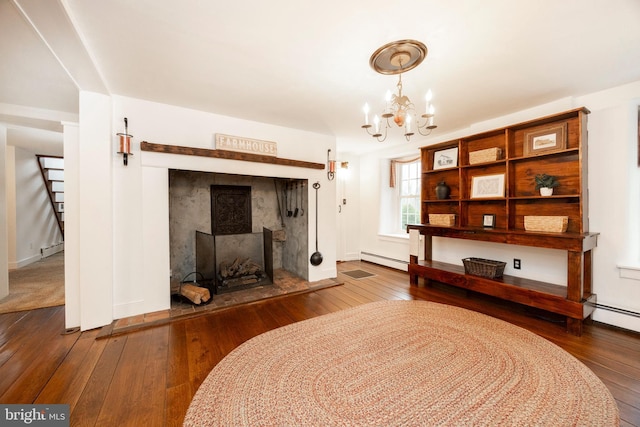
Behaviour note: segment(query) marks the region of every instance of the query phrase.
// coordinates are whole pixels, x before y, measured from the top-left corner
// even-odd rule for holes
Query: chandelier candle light
[[[365,121],[362,127],[373,137],[382,143],[386,138],[388,129],[391,125],[388,119],[393,118],[393,122],[400,128],[404,129],[404,135],[407,141],[414,135],[413,128],[417,129],[420,135],[427,136],[437,127],[434,123],[435,107],[431,104],[432,92],[428,91],[425,98],[426,102],[425,113],[420,116],[425,120],[421,123],[415,110],[415,106],[406,95],[402,94],[402,73],[417,67],[427,56],[427,48],[423,43],[413,40],[401,40],[384,45],[374,52],[369,61],[371,67],[378,73],[388,75],[399,75],[397,86],[397,94],[393,94],[388,90],[385,99],[385,109],[380,116],[374,115],[372,126],[369,121],[370,106],[365,102],[364,111]],[[386,120],[382,123],[384,135],[381,130],[381,118]],[[370,131],[373,126],[373,133]]]

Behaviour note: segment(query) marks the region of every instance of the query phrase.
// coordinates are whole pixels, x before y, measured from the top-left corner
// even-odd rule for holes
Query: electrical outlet
[[[514,259],[513,261],[513,265],[514,269],[521,269],[521,260],[519,259]]]

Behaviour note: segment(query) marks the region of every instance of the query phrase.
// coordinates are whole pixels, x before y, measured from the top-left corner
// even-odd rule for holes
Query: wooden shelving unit
[[[592,314],[596,297],[591,291],[591,250],[597,245],[597,233],[588,233],[587,195],[587,108],[577,109],[431,146],[421,148],[422,180],[421,198],[422,202],[421,224],[409,225],[408,230],[415,229],[425,236],[425,260],[420,261],[412,255],[409,270],[412,283],[417,284],[419,277],[469,289],[532,306],[567,316],[567,328],[572,334],[581,335],[582,321]],[[489,279],[465,274],[461,266],[432,261],[432,236],[476,240],[566,250],[568,259],[567,287],[508,276],[498,279]],[[524,217],[531,216],[565,216],[569,218],[566,232],[534,232],[525,230]],[[534,176],[541,173],[557,176],[560,183],[552,196],[540,196],[535,187]],[[455,214],[455,224],[450,227],[429,225],[429,214]],[[502,154],[482,163],[470,162],[470,153],[495,148]],[[437,198],[435,188],[442,180],[450,187],[450,197],[443,200]],[[456,148],[458,156],[450,166],[439,161],[443,153],[451,154]],[[556,135],[555,143],[549,144],[546,139],[534,141],[534,136]],[[495,216],[494,226],[489,228],[484,226],[484,215]]]

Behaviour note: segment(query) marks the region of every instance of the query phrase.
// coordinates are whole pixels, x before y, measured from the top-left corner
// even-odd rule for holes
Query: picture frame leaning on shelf
[[[523,150],[524,156],[530,156],[548,153],[565,149],[567,144],[567,123],[561,123],[563,124],[546,125],[534,128],[525,134],[525,138]]]

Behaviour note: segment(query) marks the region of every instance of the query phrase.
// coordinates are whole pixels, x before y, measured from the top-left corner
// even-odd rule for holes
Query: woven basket
[[[436,226],[443,226],[450,227],[455,225],[455,214],[429,214],[429,224]]]
[[[469,164],[475,164],[488,162],[495,161],[501,158],[502,153],[502,149],[497,147],[490,148],[476,151],[469,152]]]
[[[466,274],[467,274],[490,278],[498,278],[503,276],[504,271],[506,264],[506,262],[492,260],[479,258],[470,257],[462,259]]]
[[[524,216],[524,227],[526,231],[551,232],[566,232],[568,225],[568,216]]]

